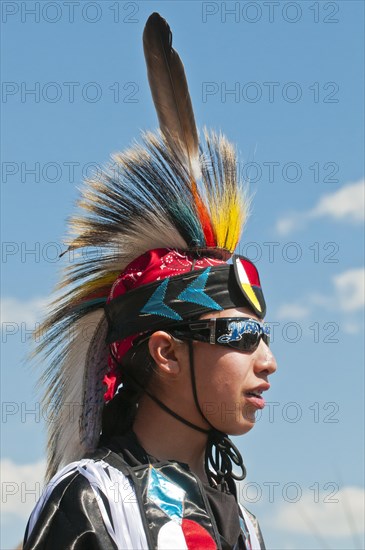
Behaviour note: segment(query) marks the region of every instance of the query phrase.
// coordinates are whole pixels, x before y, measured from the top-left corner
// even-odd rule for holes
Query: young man
[[[248,259],[234,254],[247,216],[247,198],[237,176],[235,151],[223,136],[205,134],[205,142],[199,141],[182,63],[171,45],[171,32],[165,20],[155,13],[148,19],[144,33],[144,45],[150,85],[160,123],[161,134],[146,134],[143,144],[117,156],[118,172],[107,171],[96,181],[87,182],[80,205],[85,213],[73,218],[71,229],[77,234],[69,249],[92,246],[106,250],[104,256],[81,255],[76,265],[67,270],[63,284],[68,289],[57,302],[43,326],[48,338],[37,350],[51,359],[44,379],[46,386],[45,401],[56,413],[50,430],[48,480],[53,476],[29,519],[24,542],[24,549],[190,548],[255,549],[265,548],[256,519],[238,503],[235,481],[244,479],[245,469],[240,454],[226,434],[241,435],[253,428],[256,411],[264,406],[262,393],[270,388],[268,378],[277,368],[269,346],[269,328],[263,322],[266,308],[257,269]],[[75,423],[70,416],[70,405],[80,404]]]

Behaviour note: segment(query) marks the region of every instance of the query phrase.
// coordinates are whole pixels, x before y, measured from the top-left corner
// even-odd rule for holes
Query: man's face
[[[246,353],[224,346],[194,342],[194,358],[196,382],[200,405],[205,416],[215,428],[232,435],[237,435],[245,433],[251,429],[255,422],[255,413],[265,405],[262,397],[254,397],[250,392],[260,393],[269,389],[268,376],[276,371],[277,366],[274,356],[261,338],[258,348],[253,353]],[[235,308],[222,311],[217,314],[206,314],[201,318],[220,317],[243,317],[258,318],[247,308]]]

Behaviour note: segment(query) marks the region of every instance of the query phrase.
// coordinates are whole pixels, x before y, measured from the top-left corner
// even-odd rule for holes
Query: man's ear
[[[150,336],[148,344],[150,354],[154,361],[161,375],[162,374],[171,375],[175,376],[179,374],[181,369],[178,359],[178,348],[179,344],[169,333],[162,331],[156,331]]]

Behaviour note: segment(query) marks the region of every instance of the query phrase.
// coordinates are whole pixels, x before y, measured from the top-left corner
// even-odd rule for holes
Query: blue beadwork
[[[222,310],[223,308],[221,306],[205,293],[204,289],[211,269],[212,268],[208,267],[200,275],[181,292],[177,298],[182,301],[199,304],[210,309],[217,310]]]
[[[141,313],[146,313],[153,314],[169,318],[175,320],[182,320],[181,316],[171,308],[164,303],[164,300],[169,280],[167,277],[157,288],[144,306],[141,310]]]

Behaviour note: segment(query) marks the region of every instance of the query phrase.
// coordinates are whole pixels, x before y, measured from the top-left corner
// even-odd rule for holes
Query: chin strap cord
[[[244,465],[242,456],[237,448],[230,439],[227,434],[216,429],[209,421],[204,414],[200,406],[197,393],[194,364],[193,347],[193,343],[188,340],[189,350],[189,358],[191,378],[194,399],[196,406],[204,420],[209,424],[211,428],[208,432],[208,438],[205,455],[205,469],[210,485],[219,484],[221,491],[225,490],[229,478],[239,481],[243,480],[246,476],[246,469]],[[240,468],[241,473],[233,473],[233,464]]]
[[[243,480],[246,476],[246,469],[241,455],[237,448],[225,433],[212,429],[209,434],[205,456],[205,468],[210,484],[217,483],[223,491],[229,478],[239,481]],[[234,464],[242,470],[239,474],[232,471]]]

